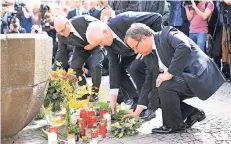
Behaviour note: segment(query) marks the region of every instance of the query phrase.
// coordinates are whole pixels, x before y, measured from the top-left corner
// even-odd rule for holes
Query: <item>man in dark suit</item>
[[[152,75],[152,80],[153,88],[152,86],[153,97],[156,97],[156,104],[158,107],[158,95],[160,100],[160,106],[162,110],[163,126],[152,130],[153,133],[171,133],[180,131],[192,126],[195,123],[201,121],[206,117],[204,112],[183,102],[184,99],[191,98],[197,96],[200,100],[205,100],[215,93],[218,89],[225,81],[223,76],[212,59],[202,52],[198,46],[189,38],[177,29],[172,27],[167,27],[158,33],[154,33],[148,26],[138,23],[137,24],[133,24],[126,34],[125,42],[137,53],[139,53],[148,58],[151,65],[156,65]],[[147,106],[149,97],[145,96],[140,98],[138,104]],[[138,106],[135,112],[124,117],[136,117],[142,109]],[[186,119],[186,125],[184,122]]]
[[[124,12],[131,11],[139,11],[139,1],[137,0],[126,0],[128,1],[122,0],[109,0],[109,4],[112,9],[113,10],[114,10],[116,15],[117,15]]]
[[[104,58],[102,50],[98,47],[92,50],[88,50],[90,49],[96,46],[97,45],[90,45],[87,41],[85,33],[88,26],[91,22],[98,21],[98,20],[90,16],[84,15],[86,16],[83,16],[75,17],[70,20],[69,20],[64,17],[59,17],[55,18],[54,22],[54,26],[58,34],[57,36],[58,38],[58,50],[56,55],[55,60],[62,63],[63,64],[67,62],[68,60],[67,45],[71,45],[75,46],[74,50],[73,51],[72,61],[71,62],[70,67],[74,69],[76,73],[76,75],[79,79],[79,85],[85,85],[86,83],[86,79],[83,74],[82,67],[83,65],[92,54],[92,61],[90,67],[92,71],[92,84],[93,82],[92,90],[94,93],[91,97],[90,101],[97,101],[98,99],[97,92],[98,94],[100,84],[101,82],[101,74],[103,58]],[[56,62],[53,69],[57,67]]]
[[[162,27],[161,23],[162,23],[161,15],[156,13],[140,12],[126,12],[116,16],[116,17],[109,20],[107,24],[100,22],[95,22],[90,25],[87,30],[86,35],[88,42],[95,45],[99,45],[106,48],[108,52],[109,60],[110,89],[110,104],[113,114],[116,110],[116,104],[118,93],[118,89],[121,88],[126,91],[126,92],[130,98],[134,99],[134,101],[137,105],[138,99],[138,91],[140,94],[145,77],[145,67],[141,66],[137,67],[136,65],[134,66],[135,59],[137,55],[123,42],[124,37],[126,32],[130,25],[136,22],[144,23],[145,24],[155,31],[160,31]],[[137,91],[134,86],[130,78],[129,79],[128,70],[130,75],[135,83],[137,88]],[[92,33],[97,33],[97,35],[92,35]],[[139,80],[136,77],[140,78]],[[143,81],[139,81],[141,79]]]
[[[89,3],[89,15],[94,17],[98,19],[100,19],[101,11],[101,10],[96,7],[97,5],[97,1],[93,0],[90,0]]]
[[[72,10],[68,12],[67,19],[70,19],[76,16],[87,15],[88,13],[88,11],[81,8],[81,4],[82,0],[75,0],[77,1],[73,1],[73,2],[75,6],[76,7]]]

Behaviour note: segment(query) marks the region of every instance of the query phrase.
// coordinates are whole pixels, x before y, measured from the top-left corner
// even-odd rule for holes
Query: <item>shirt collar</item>
[[[113,39],[114,39],[118,37],[113,31],[110,27],[111,33],[112,31]]]
[[[153,37],[152,40],[152,49],[155,50],[156,50],[156,45],[154,39],[154,35],[151,37]]]
[[[77,33],[77,32],[74,27],[71,23],[72,22],[68,21],[71,26],[71,32],[76,33]]]

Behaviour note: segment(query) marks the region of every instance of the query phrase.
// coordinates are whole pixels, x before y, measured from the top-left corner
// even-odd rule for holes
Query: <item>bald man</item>
[[[118,95],[118,89],[121,88],[128,94],[130,98],[132,98],[134,102],[133,107],[135,109],[138,102],[139,96],[147,95],[151,92],[151,88],[146,86],[149,83],[147,78],[145,80],[146,70],[146,66],[142,60],[136,59],[139,55],[135,54],[128,45],[123,42],[125,37],[126,32],[129,28],[132,23],[139,22],[145,24],[155,31],[160,31],[162,27],[161,22],[162,24],[162,19],[160,14],[155,13],[143,12],[126,12],[116,16],[116,17],[109,20],[107,24],[100,22],[94,22],[90,24],[86,32],[86,35],[89,43],[93,44],[97,44],[107,49],[109,58],[109,64],[110,86],[110,104],[112,112],[116,112],[116,103]],[[154,111],[148,111],[148,115],[152,115]],[[153,106],[149,105],[151,106],[143,107],[146,109]],[[132,82],[130,76],[135,83],[135,86]],[[97,33],[97,35],[92,35],[92,33]],[[142,86],[145,85],[145,87]]]
[[[54,26],[58,34],[57,36],[58,38],[58,50],[55,59],[56,61],[61,62],[62,66],[68,61],[68,52],[67,45],[71,45],[74,46],[73,54],[72,59],[70,65],[70,67],[74,69],[76,73],[76,75],[79,79],[79,83],[77,83],[81,86],[86,84],[86,79],[83,73],[82,68],[83,64],[87,61],[90,56],[92,57],[90,62],[90,67],[92,71],[92,84],[93,82],[92,90],[94,94],[90,97],[90,102],[93,102],[98,100],[98,96],[97,96],[101,82],[102,64],[104,57],[102,50],[94,45],[90,45],[87,40],[85,35],[86,31],[87,28],[90,23],[94,21],[99,21],[93,17],[86,15],[83,16],[75,17],[69,20],[67,18],[63,17],[56,17],[54,21]],[[55,62],[53,69],[55,70],[57,67],[57,62]],[[96,47],[92,50],[90,50],[94,47]]]

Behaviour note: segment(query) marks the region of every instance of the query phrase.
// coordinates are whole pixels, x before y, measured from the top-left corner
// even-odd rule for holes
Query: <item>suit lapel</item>
[[[160,58],[160,59],[165,66],[168,66],[169,65],[165,58],[162,50],[163,50],[161,47],[160,43],[160,39],[159,36],[160,38],[160,33],[156,34],[154,34],[154,39],[156,46],[157,51]]]

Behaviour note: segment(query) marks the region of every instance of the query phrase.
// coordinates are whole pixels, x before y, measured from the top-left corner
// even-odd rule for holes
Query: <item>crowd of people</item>
[[[187,1],[174,0],[169,1],[121,0],[70,0],[61,5],[52,5],[45,3],[32,7],[28,7],[27,3],[17,2],[6,0],[2,3],[3,8],[1,12],[1,34],[14,33],[47,33],[53,40],[53,70],[60,66],[67,70],[69,68],[74,68],[76,75],[81,80],[77,83],[81,86],[86,84],[86,76],[92,77],[92,93],[89,101],[94,102],[99,100],[98,94],[102,75],[109,75],[110,79],[110,90],[109,95],[110,107],[113,114],[116,113],[116,109],[117,103],[123,102],[131,106],[134,112],[124,116],[123,120],[130,117],[141,117],[147,119],[155,118],[155,110],[161,107],[163,119],[163,127],[157,129],[153,129],[153,133],[168,133],[177,132],[191,127],[195,123],[201,121],[206,117],[204,112],[183,102],[184,99],[195,97],[205,100],[215,93],[220,86],[225,82],[225,78],[230,78],[230,49],[229,20],[231,20],[231,10],[230,1],[195,0]],[[13,6],[13,11],[8,8]]]

